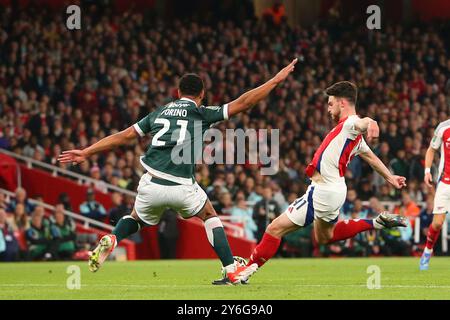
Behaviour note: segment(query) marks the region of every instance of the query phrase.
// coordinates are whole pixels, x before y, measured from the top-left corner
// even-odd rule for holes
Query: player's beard
[[[331,111],[329,112],[332,119],[332,120],[337,121],[341,120],[340,119],[341,112],[339,111],[338,110],[336,114],[334,113],[332,112],[334,111]]]

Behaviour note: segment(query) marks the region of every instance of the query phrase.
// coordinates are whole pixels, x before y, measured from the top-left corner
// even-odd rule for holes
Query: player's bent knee
[[[140,218],[137,214],[135,210],[133,209],[132,213],[129,215],[122,217],[125,218],[129,218],[134,219],[137,223],[138,221],[139,226],[139,230],[140,229],[146,226],[147,226]]]
[[[432,225],[433,229],[438,230],[436,229],[441,229],[443,225],[443,223],[439,222],[436,222],[432,223]]]
[[[268,225],[266,232],[272,236],[277,237],[281,237],[283,236],[285,231],[283,227],[278,223],[275,220]]]
[[[135,210],[133,209],[132,213],[128,216],[126,216],[126,217],[130,217],[137,221],[140,221],[140,219],[137,214]],[[125,216],[123,217],[125,218]]]
[[[433,229],[441,229],[443,225],[444,221],[439,220],[437,221],[433,221],[432,223]]]
[[[202,210],[196,214],[196,216],[204,221],[205,221],[213,217],[217,217],[218,216],[214,208],[208,199]]]
[[[204,211],[197,214],[197,217],[205,221],[209,219],[214,217],[218,217],[217,213],[214,211]]]
[[[443,214],[435,214],[434,219],[433,217],[432,225],[433,229],[441,229],[443,225],[446,220],[446,215],[445,213]]]

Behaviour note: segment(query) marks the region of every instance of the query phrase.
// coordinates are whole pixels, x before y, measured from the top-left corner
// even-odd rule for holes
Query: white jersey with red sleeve
[[[440,123],[436,129],[432,140],[429,146],[436,150],[440,149],[441,155],[440,154],[439,174],[438,172],[439,181],[446,184],[450,184],[450,119]]]
[[[354,156],[370,150],[361,133],[355,129],[355,122],[360,119],[357,115],[352,115],[344,118],[339,121],[338,125],[329,132],[318,149],[315,153],[312,161],[307,167],[305,171],[308,176],[312,177],[316,169],[323,178],[325,183],[334,184],[345,184],[345,173],[348,165]]]

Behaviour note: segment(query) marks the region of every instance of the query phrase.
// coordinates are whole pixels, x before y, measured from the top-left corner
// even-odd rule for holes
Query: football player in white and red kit
[[[285,235],[302,227],[314,223],[315,238],[321,245],[350,238],[361,232],[372,229],[377,229],[406,226],[406,219],[400,216],[384,212],[374,219],[358,219],[338,221],[339,211],[345,200],[347,191],[344,175],[348,164],[354,156],[358,155],[363,159],[389,183],[399,190],[406,185],[406,178],[392,174],[379,158],[370,149],[363,137],[365,133],[369,141],[379,136],[379,129],[377,122],[367,117],[362,119],[356,115],[355,107],[357,96],[357,88],[352,82],[343,81],[330,86],[325,92],[328,96],[328,111],[338,123],[325,138],[305,171],[312,181],[305,194],[293,202],[284,213],[279,216],[268,226],[262,239],[253,252],[249,260],[248,264],[256,263],[260,267],[277,252],[281,239]]]
[[[436,129],[432,140],[425,156],[425,173],[424,180],[428,187],[432,187],[432,179],[431,168],[436,151],[440,151],[440,160],[438,176],[438,181],[434,198],[433,220],[428,230],[427,237],[426,246],[420,260],[420,270],[428,270],[429,266],[429,261],[432,255],[433,248],[439,236],[442,226],[446,219],[446,215],[450,208],[450,120],[446,120],[438,125]]]

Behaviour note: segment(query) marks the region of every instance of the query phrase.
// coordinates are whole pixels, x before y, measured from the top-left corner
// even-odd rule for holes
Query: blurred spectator
[[[426,202],[426,207],[421,210],[420,215],[420,241],[422,242],[426,241],[428,230],[429,227],[433,219],[434,199],[431,197],[429,197]]]
[[[405,150],[401,149],[399,149],[395,158],[391,160],[389,164],[391,169],[393,173],[400,176],[409,177],[409,169],[408,165],[406,161],[406,155]]]
[[[384,184],[380,186],[379,192],[377,195],[378,199],[381,201],[390,201],[394,200],[395,196],[395,192],[388,184]]]
[[[216,179],[213,183],[212,187],[206,189],[206,191],[210,200],[213,205],[213,206],[217,206],[219,202],[219,200],[220,194],[227,191],[224,185],[226,183],[221,179]]]
[[[270,183],[270,187],[272,188],[273,195],[273,199],[278,205],[280,209],[280,212],[284,212],[287,208],[289,205],[286,200],[278,183],[277,183],[273,181]]]
[[[354,203],[354,206],[351,214],[351,218],[349,219],[353,219],[353,217],[356,217],[360,219],[366,219],[366,218],[368,214],[368,209],[364,207],[361,200],[360,199],[356,199]]]
[[[245,180],[244,190],[246,193],[247,197],[247,201],[251,203],[251,204],[255,204],[263,199],[263,197],[260,190],[261,186],[255,186],[255,182],[253,178],[249,177]]]
[[[216,210],[219,214],[226,215],[230,215],[233,207],[233,202],[231,196],[231,195],[228,191],[224,191],[219,195],[219,199],[217,207],[216,205]]]
[[[236,194],[236,198],[235,203],[237,204],[233,206],[231,212],[231,216],[236,218],[236,222],[242,222],[244,225],[244,230],[246,238],[250,240],[256,240],[255,234],[257,230],[257,227],[253,218],[253,213],[252,209],[247,205],[247,201],[245,199],[245,195],[242,190]]]
[[[177,218],[178,216],[177,212],[171,209],[166,209],[163,214],[158,225],[158,235],[161,259],[176,259],[176,247],[179,234]]]
[[[362,175],[362,161],[360,157],[359,156],[355,156],[351,161],[348,166],[348,170],[351,174],[351,179],[358,181],[359,181]]]
[[[350,189],[350,187],[347,191],[347,194],[346,199],[341,209],[341,213],[343,214],[342,218],[345,219],[349,219],[350,216],[353,211],[354,203],[357,198],[357,194],[355,190],[356,189]]]
[[[5,131],[2,127],[0,130],[0,148],[7,149],[11,148],[10,147],[10,141],[8,137],[6,136],[5,135]]]
[[[62,204],[63,205],[65,210],[68,211],[73,212],[73,211],[69,196],[67,193],[63,192],[64,193],[59,194],[58,199],[58,203]]]
[[[419,189],[420,186],[417,180],[413,179],[411,180],[409,180],[408,183],[407,189],[409,194],[411,198],[415,200],[417,203],[422,202],[425,200],[425,196],[422,191],[422,190]]]
[[[111,198],[112,202],[112,206],[108,213],[109,219],[110,224],[114,226],[117,224],[120,219],[121,218],[126,215],[131,214],[131,210],[129,212],[127,207],[124,203],[122,194],[118,192],[113,192]]]
[[[90,187],[94,188],[104,193],[107,193],[108,189],[106,183],[103,181],[99,179],[101,179],[101,175],[100,168],[96,165],[90,169],[90,176],[91,178],[96,180],[94,183],[90,184]],[[126,188],[126,185],[122,187]]]
[[[231,195],[232,198],[234,198],[239,189],[239,188],[236,184],[236,177],[234,173],[230,172],[229,171],[226,175],[225,186],[228,191]]]
[[[208,193],[208,188],[211,184],[210,174],[209,169],[210,168],[206,165],[199,164],[198,166],[197,164],[196,180],[201,187]]]
[[[18,241],[14,235],[14,231],[12,227],[7,220],[7,216],[6,212],[4,208],[0,208],[0,261],[14,261],[18,259],[19,253],[19,246]]]
[[[121,178],[119,179],[118,184],[119,187],[130,190],[131,189],[133,189],[132,185],[133,183],[133,170],[130,168],[132,167],[125,167],[123,170],[123,174]]]
[[[257,226],[256,237],[258,243],[261,239],[267,227],[276,217],[280,215],[280,209],[276,201],[273,200],[273,195],[272,190],[269,186],[263,189],[263,199],[256,203],[253,210],[253,218]]]
[[[83,216],[99,221],[103,222],[106,216],[106,211],[102,204],[101,204],[95,200],[95,193],[93,189],[89,188],[87,191],[87,201],[83,202],[80,206],[80,212]]]
[[[38,144],[38,139],[36,136],[32,136],[29,144],[26,144],[23,149],[23,155],[34,159],[40,161],[44,159],[45,152],[43,147],[42,146]],[[35,157],[38,156],[38,158]]]
[[[373,197],[369,199],[369,207],[367,211],[367,214],[375,217],[381,213],[381,212],[386,211],[386,209],[381,203],[378,198],[374,197]]]
[[[50,224],[44,222],[44,216],[41,210],[35,210],[32,214],[30,227],[26,231],[26,237],[28,245],[29,257],[33,260],[39,260],[43,259],[48,260],[55,258],[57,249],[57,242],[53,241],[51,232],[50,228]]]
[[[411,197],[407,191],[403,191],[402,194],[402,201],[400,206],[395,208],[394,213],[402,215],[408,218],[412,226],[413,228],[414,226],[416,216],[417,218],[420,214],[420,209],[417,205],[411,198]]]
[[[35,206],[28,200],[26,190],[20,187],[16,189],[15,194],[15,198],[13,198],[10,202],[9,206],[6,211],[9,212],[15,212],[15,207],[16,209],[17,204],[21,204],[25,207],[24,208],[26,214],[29,215],[33,212]]]
[[[44,203],[44,200],[43,195],[39,194],[37,194],[34,196],[34,200],[41,203]]]
[[[70,259],[76,250],[75,239],[76,241],[75,224],[72,219],[64,214],[64,204],[57,204],[55,207],[55,211],[53,215],[50,220],[51,222],[51,227],[52,241],[57,243],[56,252],[56,258],[65,260]]]
[[[359,199],[365,201],[369,200],[374,194],[373,188],[371,182],[366,178],[365,178],[361,180],[360,186],[360,190],[358,193]]]
[[[20,232],[24,231],[29,228],[29,218],[25,211],[25,207],[22,203],[19,203],[15,206],[15,210],[9,221],[14,231],[18,231]]]
[[[4,194],[2,193],[0,193],[0,209],[4,209],[5,211],[7,210],[9,206],[6,200],[6,198]]]
[[[284,236],[284,240],[283,253],[285,256],[292,257],[308,257],[312,256],[313,250],[312,236],[313,228],[313,224],[301,228]]]

